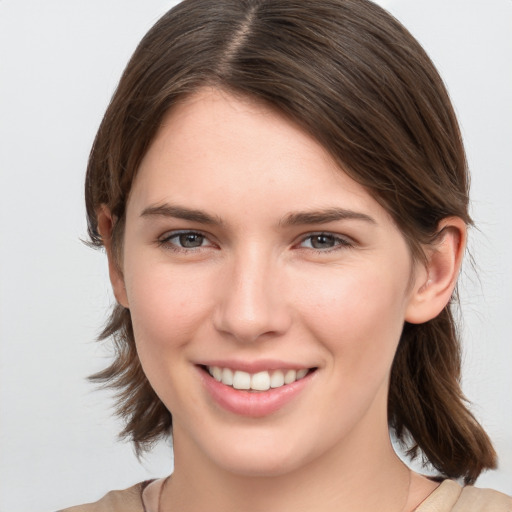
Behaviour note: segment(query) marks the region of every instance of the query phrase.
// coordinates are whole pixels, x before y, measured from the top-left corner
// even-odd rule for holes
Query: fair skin
[[[404,321],[423,322],[437,315],[451,297],[465,242],[465,223],[453,217],[442,222],[443,236],[427,253],[428,265],[413,262],[408,245],[388,214],[365,189],[343,173],[315,140],[270,108],[211,89],[204,89],[183,101],[168,114],[142,162],[128,199],[122,261],[115,263],[109,239],[113,221],[106,206],[99,211],[99,227],[109,255],[112,284],[118,302],[130,309],[140,361],[152,386],[173,415],[175,470],[163,496],[163,510],[190,511],[368,511],[397,512],[414,509],[435,487],[433,482],[410,472],[396,456],[389,440],[386,409],[389,373]],[[258,381],[264,390],[237,390],[224,381],[229,372],[242,371],[240,379],[259,373]],[[269,379],[297,369],[296,382],[267,390]],[[218,372],[221,383],[209,374]]]

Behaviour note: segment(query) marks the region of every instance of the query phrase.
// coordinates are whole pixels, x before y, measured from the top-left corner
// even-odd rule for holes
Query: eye
[[[317,233],[309,235],[300,242],[300,247],[323,251],[327,251],[331,249],[334,249],[340,246],[343,247],[351,247],[352,245],[348,240],[340,237],[333,234],[327,233]]]
[[[178,232],[168,233],[158,240],[159,245],[167,245],[176,250],[195,249],[211,245],[208,239],[202,233],[191,231]]]

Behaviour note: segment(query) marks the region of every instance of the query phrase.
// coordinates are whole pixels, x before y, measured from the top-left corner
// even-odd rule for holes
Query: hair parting
[[[93,246],[104,245],[97,227],[97,210],[104,204],[117,219],[111,238],[115,254],[122,260],[122,242],[126,204],[136,172],[165,115],[173,106],[203,87],[213,87],[257,101],[276,109],[318,140],[351,178],[363,185],[390,214],[407,241],[415,259],[422,261],[424,247],[435,239],[441,220],[454,215],[471,225],[468,209],[469,182],[465,154],[458,123],[444,84],[424,50],[396,19],[368,0],[324,0],[316,3],[299,0],[185,0],[162,17],[142,40],[128,64],[100,126],[89,159],[86,182],[86,203],[89,235]],[[391,373],[388,407],[389,424],[413,457],[422,453],[442,475],[473,483],[482,470],[496,466],[496,456],[489,438],[469,410],[460,387],[460,344],[450,303],[438,317],[422,325],[405,324]],[[117,390],[117,412],[127,423],[121,435],[132,440],[139,454],[156,440],[171,433],[172,418],[147,381],[138,359],[129,310],[117,304],[100,339],[113,338],[116,354],[112,365],[90,378]]]

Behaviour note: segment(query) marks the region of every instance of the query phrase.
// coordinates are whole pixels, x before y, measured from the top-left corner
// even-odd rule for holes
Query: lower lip
[[[303,378],[279,388],[272,388],[266,391],[255,391],[237,390],[216,380],[201,368],[199,368],[204,386],[214,401],[224,409],[238,415],[250,417],[261,417],[269,415],[278,411],[295,398],[309,383],[314,372],[310,372]]]

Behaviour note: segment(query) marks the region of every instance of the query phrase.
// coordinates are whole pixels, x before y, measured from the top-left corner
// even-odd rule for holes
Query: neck
[[[280,474],[265,476],[241,475],[224,469],[212,463],[210,459],[193,457],[194,448],[189,439],[181,436],[179,429],[174,435],[175,453],[175,470],[168,484],[162,502],[162,512],[208,510],[212,512],[237,512],[241,510],[249,512],[290,512],[318,510],[325,512],[361,512],[369,510],[378,510],[382,512],[403,512],[409,491],[410,472],[395,454],[385,427],[382,436],[367,436],[360,428],[336,448],[313,459],[299,468]]]

